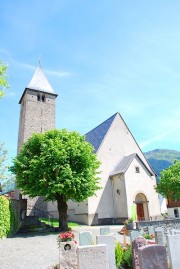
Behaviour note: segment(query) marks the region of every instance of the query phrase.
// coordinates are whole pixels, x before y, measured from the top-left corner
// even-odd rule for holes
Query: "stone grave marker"
[[[180,267],[180,234],[176,234],[178,235],[167,235],[167,245],[169,256],[170,264],[170,268],[173,269],[179,269]]]
[[[153,226],[148,226],[148,233],[151,237],[152,234],[154,237],[155,233],[154,228]]]
[[[68,241],[66,242],[60,242],[59,247],[59,252],[60,258],[59,256],[60,268],[63,269],[76,269],[77,267],[76,247],[76,245],[74,241]]]
[[[166,247],[164,246],[153,244],[155,245],[149,245],[138,248],[139,266],[140,269],[168,269],[168,264],[166,251]]]
[[[102,245],[85,246],[81,246],[77,247],[77,253],[78,265],[78,269],[109,269],[108,257],[107,246],[104,244],[100,244]]]
[[[110,235],[101,235],[96,237],[97,243],[98,244],[106,244],[107,246],[108,255],[109,265],[109,269],[116,269],[115,254],[115,240],[114,236]]]
[[[141,233],[138,231],[131,231],[130,234],[130,242],[132,245],[132,241],[139,236],[141,236]]]
[[[100,230],[100,235],[105,235],[110,234],[110,228],[108,227],[101,227]]]
[[[159,227],[155,229],[155,242],[158,244],[166,246],[166,239],[164,231],[165,230],[161,227]]]
[[[143,237],[139,236],[140,237],[134,238],[136,239],[132,241],[132,251],[133,265],[133,269],[140,269],[139,264],[138,249],[138,248],[146,245],[146,241]]]
[[[85,246],[92,245],[93,243],[93,239],[92,232],[88,231],[83,231],[79,233],[79,245],[81,246]]]

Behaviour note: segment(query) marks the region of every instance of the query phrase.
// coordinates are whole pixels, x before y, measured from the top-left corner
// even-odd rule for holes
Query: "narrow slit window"
[[[140,168],[141,167],[137,166],[136,165],[135,170],[136,173],[140,173]]]

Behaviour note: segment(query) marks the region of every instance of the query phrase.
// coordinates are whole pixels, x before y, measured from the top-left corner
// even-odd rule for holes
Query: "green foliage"
[[[122,262],[121,264],[124,268],[128,269],[132,269],[133,268],[132,259],[132,250],[131,246],[128,246],[126,250],[124,251],[123,256]]]
[[[15,217],[15,215],[12,206],[11,200],[10,200],[4,196],[0,196],[0,238],[2,238],[4,236],[8,236],[12,234],[13,234],[17,227],[18,223]]]
[[[38,134],[34,134],[22,147],[19,154],[13,161],[14,165],[9,169],[16,174],[16,179],[18,188],[22,189],[23,193],[32,196],[30,197],[43,196],[48,200],[56,200],[58,194],[63,195],[65,201],[66,200],[71,199],[80,202],[93,195],[99,188],[98,186],[99,178],[97,178],[96,172],[99,167],[99,163],[97,160],[96,155],[92,153],[93,149],[91,145],[85,141],[85,138],[76,132],[68,132],[65,130],[53,130]]]
[[[0,62],[0,99],[3,95],[4,96],[6,88],[8,87],[7,82],[7,66],[2,64],[1,60]]]
[[[122,262],[123,256],[124,251],[122,245],[121,246],[120,242],[116,242],[115,249],[115,253],[116,267],[120,266],[121,262]]]
[[[171,166],[165,170],[161,172],[160,179],[160,181],[156,188],[156,191],[165,197],[169,197],[170,199],[175,200],[180,199],[180,161],[175,161],[175,163]]]

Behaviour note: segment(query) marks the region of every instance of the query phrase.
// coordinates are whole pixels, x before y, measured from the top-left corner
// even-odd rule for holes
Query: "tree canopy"
[[[100,164],[96,156],[93,152],[93,148],[89,143],[85,141],[85,137],[74,131],[73,132],[69,132],[64,129],[62,130],[51,130],[44,133],[35,134],[22,146],[18,155],[13,161],[13,165],[10,170],[16,174],[17,187],[21,189],[23,194],[27,194],[31,197],[39,196],[43,196],[50,201],[57,201],[60,221],[60,228],[64,230],[67,228],[67,202],[69,199],[80,202],[95,194],[98,189],[99,178],[97,176],[97,170]]]
[[[3,64],[2,63],[0,60],[0,99],[3,95],[4,96],[6,88],[8,87],[7,82],[7,66]]]
[[[175,200],[180,199],[180,161],[175,161],[175,163],[171,166],[165,170],[162,171],[160,177],[160,181],[156,188],[156,191],[162,195],[162,196],[167,197],[173,200]]]

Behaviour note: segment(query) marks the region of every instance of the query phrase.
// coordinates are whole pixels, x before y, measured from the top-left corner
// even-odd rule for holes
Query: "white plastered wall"
[[[154,188],[156,184],[155,176],[151,176],[149,172],[142,163],[139,159],[138,157],[135,157],[125,174],[126,190],[127,194],[128,212],[128,217],[131,217],[131,209],[137,195],[141,193],[145,196],[148,202],[147,204],[148,206],[148,212],[149,213],[145,212],[145,217],[146,219],[150,218],[155,219],[156,217],[161,215],[160,210],[160,205],[158,195],[155,190]],[[140,173],[136,173],[134,168],[138,166],[140,170]]]

